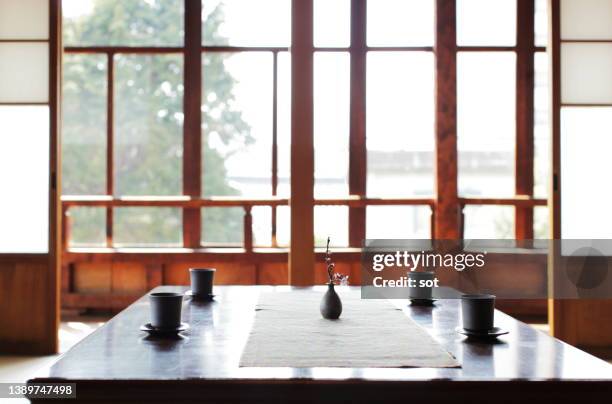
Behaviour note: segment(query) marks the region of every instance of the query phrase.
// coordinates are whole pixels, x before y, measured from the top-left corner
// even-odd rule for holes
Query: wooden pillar
[[[435,120],[435,131],[436,147],[435,151],[436,183],[435,226],[433,233],[437,239],[456,239],[460,237],[460,211],[458,198],[457,177],[457,118],[456,47],[456,0],[436,0],[436,31],[435,50],[436,58],[435,77],[436,83]]]
[[[184,152],[183,165],[183,194],[199,199],[202,195],[201,172],[202,157],[201,148],[201,96],[202,90],[201,39],[202,35],[201,10],[201,2],[185,0],[185,47],[184,70],[184,105],[183,148]],[[199,248],[201,235],[201,208],[185,208],[183,212],[183,246],[190,248]]]
[[[50,154],[49,231],[48,275],[46,282],[49,291],[46,315],[46,341],[41,346],[41,351],[48,353],[56,353],[59,349],[58,333],[60,324],[60,302],[62,242],[61,235],[62,223],[61,192],[62,188],[61,173],[61,110],[62,54],[63,50],[62,39],[62,23],[61,0],[49,0],[49,99],[50,121]]]
[[[289,285],[312,285],[314,281],[314,266],[315,262],[314,247],[314,164],[313,129],[313,0],[292,0],[291,82],[291,114],[292,118],[291,127],[291,157],[290,212],[291,234],[289,260]]]
[[[516,141],[515,194],[533,196],[534,174],[534,40],[534,28],[535,0],[523,0],[517,2],[517,53],[516,90]],[[515,210],[515,238],[519,240],[533,239],[533,207],[517,206]]]
[[[366,12],[366,0],[351,0],[351,35],[350,58],[350,133],[349,146],[350,150],[349,159],[349,191],[350,195],[366,196],[367,170],[366,125],[366,57],[367,53],[366,42],[367,17]],[[362,241],[366,236],[366,207],[349,207],[349,247],[361,247]]]

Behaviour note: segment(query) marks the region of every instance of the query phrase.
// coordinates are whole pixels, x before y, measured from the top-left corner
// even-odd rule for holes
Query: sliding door
[[[56,229],[58,228],[57,197],[58,181],[57,175],[58,113],[58,57],[60,48],[58,30],[60,0],[1,0],[0,6],[0,289],[0,351],[16,353],[51,353],[57,351],[58,305],[58,266]]]
[[[612,0],[551,0],[552,54],[552,95],[553,179],[552,183],[553,235],[555,239],[574,240],[554,249],[551,258],[554,291],[567,290],[567,285],[576,289],[576,299],[554,300],[550,304],[551,329],[556,336],[576,345],[596,348],[608,346],[612,341],[612,326],[606,321],[611,305],[603,300],[584,300],[585,296],[605,297],[606,278],[610,276],[607,269],[612,264],[610,242],[591,241],[595,239],[612,239],[612,216],[610,212],[612,192],[605,178],[612,169],[610,154],[612,143]],[[604,267],[600,268],[584,257],[594,255],[592,247],[596,248]],[[605,273],[600,276],[601,268]]]

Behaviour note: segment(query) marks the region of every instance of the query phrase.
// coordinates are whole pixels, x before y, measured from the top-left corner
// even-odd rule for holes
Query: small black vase
[[[328,283],[328,289],[324,295],[321,301],[320,306],[320,311],[323,318],[327,319],[334,320],[339,318],[342,312],[342,304],[341,300],[339,296],[335,291],[333,283]]]

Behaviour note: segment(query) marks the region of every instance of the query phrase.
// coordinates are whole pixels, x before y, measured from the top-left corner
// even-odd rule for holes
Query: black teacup
[[[462,306],[463,328],[472,331],[490,331],[494,326],[494,318],[495,296],[488,294],[469,294],[467,295],[462,295],[461,302]]]
[[[150,305],[151,309],[151,325],[156,328],[176,328],[180,326],[181,322],[181,314],[183,298],[183,294],[170,292],[158,292],[149,294]]]
[[[409,298],[417,300],[427,300],[432,299],[432,294],[433,286],[420,286],[421,281],[433,281],[435,273],[431,272],[416,272],[408,271],[408,280],[414,280],[415,286],[409,288]]]
[[[214,268],[205,268],[201,269],[197,268],[190,269],[191,289],[193,296],[203,296],[207,297],[212,295],[213,282],[215,270]]]

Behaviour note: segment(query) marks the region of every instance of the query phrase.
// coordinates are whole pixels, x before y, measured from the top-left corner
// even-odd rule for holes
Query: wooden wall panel
[[[575,325],[577,341],[577,345],[587,348],[600,348],[604,347],[610,349],[608,356],[612,356],[612,321],[610,321],[610,313],[612,313],[612,300],[581,300],[570,302],[576,306],[576,311],[580,314],[575,317]]]
[[[97,294],[110,293],[112,290],[112,265],[109,261],[102,263],[80,263],[75,265],[74,274],[74,286],[75,292],[87,294]]]
[[[142,294],[149,290],[148,283],[147,270],[144,264],[138,263],[112,263],[112,276],[111,289],[113,293],[132,294]]]
[[[2,292],[0,302],[0,346],[3,352],[7,352],[27,354],[45,354],[49,352],[49,348],[41,343],[41,337],[48,335],[49,308],[48,304],[50,297],[49,283],[50,279],[47,262],[44,258],[42,263],[0,263],[0,287]]]
[[[248,285],[252,284],[269,285],[286,285],[288,281],[288,266],[286,261],[272,262],[258,262],[245,257],[241,260],[221,262],[192,261],[170,257],[166,260],[158,260],[154,263],[150,260],[137,261],[131,256],[115,263],[113,260],[91,261],[70,264],[76,268],[85,269],[79,272],[78,285],[90,286],[89,293],[77,290],[72,293],[66,293],[63,301],[64,307],[77,308],[85,308],[90,307],[120,309],[151,289],[158,285],[190,285],[188,268],[199,267],[213,267],[217,269],[215,284],[220,285],[229,284]],[[546,279],[545,275],[546,255],[538,254],[517,258],[510,254],[496,254],[488,259],[492,269],[486,273],[491,275],[483,278],[483,282],[515,284],[517,289],[527,285],[535,290],[540,290],[545,287]],[[333,257],[336,267],[336,271],[349,276],[349,284],[355,286],[361,285],[361,266],[360,255],[335,253]],[[544,317],[546,313],[546,301],[500,300],[498,306],[508,313]],[[315,285],[324,285],[327,281],[326,267],[323,253],[317,253],[317,262],[313,272]],[[102,281],[106,286],[91,291],[91,286]],[[109,285],[107,275],[110,267],[111,285]],[[454,274],[450,271],[439,274]],[[89,275],[93,279],[83,279]]]
[[[288,281],[288,265],[285,263],[270,263],[268,264],[259,264],[257,272],[257,284],[264,285],[287,285]]]
[[[256,266],[252,264],[236,263],[187,263],[181,262],[179,263],[172,263],[167,265],[164,270],[164,283],[171,285],[187,285],[190,283],[189,268],[216,268],[214,283],[218,285],[251,285],[256,283]]]

